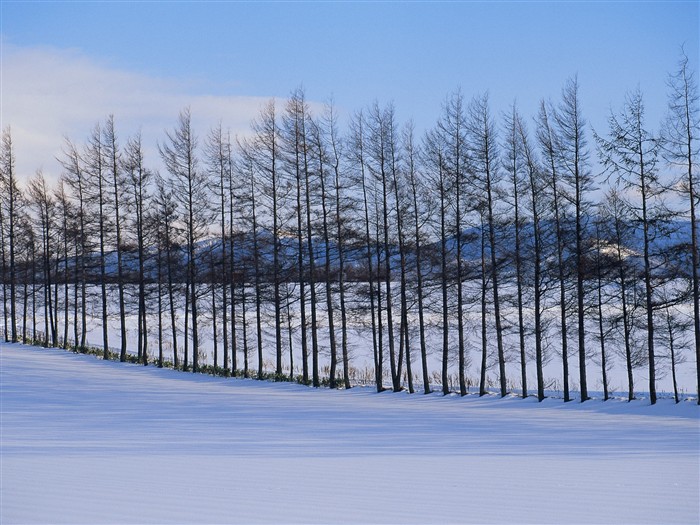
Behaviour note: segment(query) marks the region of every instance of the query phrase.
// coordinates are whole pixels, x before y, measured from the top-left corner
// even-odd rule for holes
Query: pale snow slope
[[[0,351],[2,475],[0,523],[425,523],[699,523],[700,431],[698,406],[688,402],[676,406],[668,399],[653,407],[644,402],[594,402],[565,404],[560,400],[533,400],[379,393],[363,388],[344,391],[317,390],[296,385],[208,377],[103,361],[62,351],[3,344]]]

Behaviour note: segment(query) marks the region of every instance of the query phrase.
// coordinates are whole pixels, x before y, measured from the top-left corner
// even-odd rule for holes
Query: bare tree
[[[287,171],[294,187],[296,201],[295,206],[297,253],[296,268],[299,291],[299,298],[302,364],[302,380],[306,385],[309,381],[307,320],[306,291],[306,274],[304,260],[305,223],[304,218],[304,186],[306,178],[305,171],[308,165],[305,129],[305,122],[307,109],[302,90],[295,91],[288,101],[285,114],[282,119],[282,130]]]
[[[387,330],[387,336],[389,348],[389,360],[393,390],[398,391],[401,387],[397,364],[393,311],[392,284],[391,251],[390,237],[392,209],[392,182],[394,165],[392,161],[392,152],[395,147],[394,108],[390,105],[382,109],[376,102],[369,109],[366,121],[367,128],[366,159],[367,170],[374,180],[378,187],[376,207],[380,219],[377,223],[378,247],[381,243],[381,253],[377,253],[383,263],[383,283],[378,289],[384,288]],[[379,332],[380,336],[384,333],[380,327]],[[378,312],[381,313],[381,307],[378,305]],[[378,295],[379,301],[382,295]]]
[[[392,123],[389,129],[390,136],[391,180],[393,187],[396,227],[400,264],[400,314],[399,347],[397,370],[397,381],[399,388],[402,388],[401,382],[403,375],[402,366],[405,354],[406,372],[409,394],[414,392],[410,339],[408,320],[408,280],[407,246],[408,224],[410,220],[408,216],[408,193],[406,189],[406,174],[402,168],[403,162],[403,153],[400,149],[402,145],[397,134],[396,125]]]
[[[69,289],[70,278],[69,265],[70,258],[69,247],[69,242],[76,242],[71,228],[72,224],[70,217],[73,215],[74,211],[66,190],[65,180],[61,177],[55,190],[54,195],[58,207],[58,211],[60,226],[62,251],[60,255],[57,259],[57,264],[62,258],[63,262],[63,274],[61,278],[63,282],[64,313],[63,334],[62,340],[64,348],[68,348],[68,333],[70,312]]]
[[[9,258],[10,302],[10,341],[17,342],[16,284],[16,275],[15,252],[16,245],[15,236],[17,218],[19,211],[20,193],[17,183],[14,154],[10,129],[6,128],[2,134],[2,141],[0,149],[0,196],[0,207],[4,207],[7,224],[7,230]],[[6,281],[3,277],[3,288]],[[3,250],[6,245],[3,240]],[[5,276],[5,268],[2,272]],[[7,329],[5,333],[7,338]]]
[[[419,192],[421,196],[425,190],[418,167],[420,157],[420,153],[414,143],[413,130],[413,124],[409,123],[405,128],[403,139],[405,155],[405,168],[410,194],[412,207],[411,212],[413,220],[413,242],[415,254],[415,264],[417,303],[418,307],[419,331],[422,373],[424,393],[427,394],[431,393],[427,360],[426,325],[424,312],[423,265],[422,249],[423,231],[422,225],[426,222],[423,199],[419,202]]]
[[[466,114],[466,110],[461,92],[457,91],[446,100],[443,110],[443,116],[438,122],[438,131],[442,136],[443,143],[445,147],[443,161],[449,187],[452,188],[452,203],[454,207],[454,234],[456,242],[455,260],[454,264],[456,271],[455,278],[456,282],[458,354],[458,370],[460,393],[463,396],[467,394],[465,375],[466,363],[465,329],[464,323],[465,314],[463,283],[465,278],[463,265],[464,247],[463,233],[464,227],[464,218],[470,211],[465,204],[469,201],[468,193],[472,188],[467,188],[470,172]]]
[[[690,69],[688,57],[683,50],[677,71],[668,78],[669,94],[667,116],[661,131],[662,156],[670,165],[685,172],[680,187],[687,198],[691,225],[690,240],[692,268],[693,312],[697,386],[697,392],[700,392],[700,250],[698,243],[698,221],[696,208],[698,204],[698,156],[700,152],[700,99],[695,72]],[[697,402],[700,404],[700,394]]]
[[[483,95],[472,100],[469,109],[468,127],[470,139],[470,156],[474,164],[474,174],[478,181],[482,208],[488,233],[488,242],[490,257],[490,277],[493,294],[493,313],[495,320],[499,370],[500,392],[503,398],[507,392],[504,344],[499,292],[499,282],[497,258],[496,231],[496,205],[501,177],[498,160],[496,128],[490,113],[488,95]]]
[[[543,100],[539,108],[537,136],[543,159],[544,167],[551,182],[553,217],[555,228],[556,260],[556,276],[559,286],[559,301],[562,365],[563,386],[564,402],[570,401],[568,353],[567,302],[566,285],[567,262],[564,255],[566,243],[565,235],[566,197],[560,176],[557,145],[558,140],[552,126],[549,107]]]
[[[66,139],[63,154],[63,158],[59,159],[64,169],[64,176],[66,183],[72,191],[73,199],[76,200],[77,226],[74,263],[75,269],[75,315],[74,320],[75,344],[80,348],[84,348],[86,344],[87,322],[87,259],[90,248],[89,237],[88,203],[89,199],[88,187],[89,183],[83,160],[77,148],[70,140]],[[80,286],[80,310],[81,316],[80,327],[80,339],[78,332],[77,307],[78,303],[77,293],[78,282]]]
[[[197,141],[192,129],[190,111],[188,107],[180,113],[178,123],[172,133],[166,131],[167,143],[158,145],[160,154],[167,169],[172,176],[175,194],[179,204],[183,209],[182,217],[185,225],[187,249],[187,270],[188,304],[191,308],[192,322],[192,356],[193,372],[197,372],[199,368],[198,302],[197,285],[197,263],[196,258],[197,242],[205,236],[208,223],[207,217],[208,195],[205,177],[198,167],[198,158],[196,153]],[[187,368],[187,355],[185,355],[185,368]]]
[[[0,260],[2,271],[3,308],[4,335],[3,336],[5,341],[10,341],[10,331],[8,324],[7,285],[6,280],[6,276],[9,272],[8,271],[7,251],[6,230],[5,222],[6,223],[4,207],[0,204]],[[0,184],[0,189],[2,189],[2,184]]]
[[[27,327],[29,320],[29,300],[30,294],[29,289],[31,284],[31,289],[32,305],[34,306],[36,275],[36,251],[35,234],[32,225],[31,219],[27,211],[19,215],[17,224],[18,240],[20,241],[17,246],[18,251],[16,254],[21,262],[22,271],[19,280],[23,284],[22,303],[22,342],[26,344],[32,341],[36,329],[29,338]],[[35,324],[35,309],[33,306],[32,311],[33,324]],[[27,203],[26,196],[23,196],[24,202]]]
[[[223,356],[223,370],[228,370],[229,355],[228,330],[228,281],[230,282],[229,258],[228,253],[226,212],[228,207],[227,198],[231,195],[226,183],[231,180],[230,144],[227,144],[220,121],[218,126],[210,130],[205,146],[205,153],[212,192],[218,197],[217,204],[217,212],[219,220],[220,233],[221,265],[221,273],[224,277],[221,293],[222,332]],[[213,315],[213,333],[215,338],[214,353],[214,368],[218,368],[218,348],[216,336],[216,315]],[[215,312],[217,298],[215,292],[217,279],[212,271],[212,308]]]
[[[596,306],[598,321],[598,336],[600,344],[601,354],[601,374],[605,401],[609,400],[608,369],[608,364],[609,360],[606,351],[606,342],[607,336],[605,328],[604,315],[603,307],[604,303],[603,297],[604,279],[609,270],[608,257],[603,252],[603,240],[602,231],[604,227],[601,217],[597,217],[595,223],[595,247],[594,260],[596,287]]]
[[[30,205],[34,209],[37,216],[39,230],[41,238],[43,275],[42,280],[42,285],[44,292],[44,346],[57,346],[57,334],[55,318],[54,303],[51,292],[52,282],[54,278],[52,273],[51,262],[55,254],[54,241],[54,232],[56,208],[55,200],[42,172],[38,171],[35,176],[30,180],[28,188],[28,196]]]
[[[327,107],[324,117],[324,121],[330,149],[330,162],[332,166],[332,182],[335,213],[334,219],[336,231],[334,238],[337,251],[338,263],[338,285],[341,331],[341,349],[343,365],[343,382],[346,389],[351,387],[349,372],[350,365],[349,358],[348,326],[346,300],[345,263],[345,240],[344,229],[347,222],[345,215],[349,206],[345,203],[351,200],[347,198],[342,198],[344,187],[341,182],[342,176],[341,164],[343,157],[343,145],[338,135],[336,116],[334,106],[331,102]]]
[[[448,240],[448,222],[449,194],[451,189],[446,170],[444,168],[445,146],[443,138],[438,129],[433,129],[427,133],[425,137],[423,151],[432,186],[437,194],[436,200],[439,204],[438,221],[439,225],[437,228],[440,245],[440,279],[442,326],[441,373],[442,391],[444,395],[449,394],[449,378],[448,374],[449,358],[449,339],[448,268],[447,264],[448,254],[447,244]]]
[[[109,355],[108,315],[106,259],[108,228],[106,178],[101,128],[99,122],[93,129],[85,149],[84,156],[86,163],[86,172],[88,176],[89,197],[92,202],[96,201],[97,211],[97,230],[99,241],[99,254],[101,311],[103,342],[103,356],[106,360]]]
[[[505,128],[506,134],[504,148],[505,157],[504,162],[504,168],[508,172],[512,188],[511,201],[513,205],[513,214],[512,218],[514,226],[515,241],[513,249],[513,256],[515,264],[516,298],[516,306],[518,314],[518,332],[522,396],[526,398],[528,394],[527,383],[527,364],[525,338],[524,305],[523,303],[524,289],[523,234],[524,219],[522,209],[522,188],[525,183],[522,173],[525,169],[525,155],[522,149],[525,145],[520,134],[522,126],[522,120],[514,104],[510,114],[505,114]]]
[[[603,228],[602,237],[605,242],[613,248],[613,261],[615,277],[614,281],[618,291],[615,292],[615,298],[620,300],[620,316],[612,316],[610,320],[614,326],[622,323],[622,330],[624,350],[623,355],[626,365],[628,389],[628,401],[634,400],[634,370],[637,360],[632,346],[633,310],[634,305],[630,301],[631,282],[633,278],[630,274],[632,270],[629,260],[632,253],[627,247],[631,240],[633,232],[628,220],[631,215],[628,205],[619,192],[613,188],[604,197],[599,206],[599,215]]]
[[[324,278],[326,301],[326,311],[328,323],[330,354],[329,383],[330,388],[337,388],[336,375],[338,361],[334,311],[334,304],[332,288],[331,259],[331,240],[329,232],[331,198],[328,187],[332,184],[330,177],[333,173],[329,168],[330,158],[327,149],[327,141],[326,132],[322,128],[323,122],[317,122],[312,119],[310,123],[310,137],[312,148],[316,157],[321,205],[322,235],[324,250]]]
[[[252,247],[251,251],[256,319],[256,338],[258,362],[258,375],[262,376],[263,364],[263,345],[262,312],[263,295],[262,290],[262,277],[263,269],[261,259],[261,244],[258,218],[261,194],[259,187],[260,181],[257,180],[254,162],[254,145],[245,140],[239,141],[241,172],[247,187],[246,198],[246,214],[249,219],[249,226],[252,238]],[[241,300],[243,312],[243,331],[244,377],[249,377],[248,348],[247,342],[245,282],[243,288],[243,296]]]
[[[155,192],[153,198],[153,212],[156,229],[156,243],[160,258],[159,271],[161,275],[165,273],[170,322],[170,329],[172,338],[173,358],[173,367],[178,370],[180,364],[178,350],[176,311],[177,306],[175,297],[180,275],[178,271],[181,261],[179,255],[178,242],[180,233],[175,225],[178,221],[177,210],[177,203],[168,182],[158,173],[156,177]]]
[[[229,314],[231,329],[231,373],[235,376],[238,364],[237,359],[237,329],[236,306],[237,302],[236,295],[237,274],[236,269],[236,253],[234,241],[234,228],[235,220],[234,205],[237,201],[237,190],[240,189],[240,183],[237,184],[236,178],[234,174],[234,164],[233,149],[230,134],[227,134],[225,142],[225,170],[228,193],[228,257],[228,273],[227,277],[230,288],[230,316]],[[229,366],[226,362],[226,351],[225,349],[224,366]],[[242,287],[244,290],[245,281]]]
[[[139,271],[138,276],[138,355],[146,366],[148,362],[148,344],[147,311],[146,297],[147,293],[146,283],[149,278],[146,269],[147,257],[146,248],[148,241],[146,237],[148,231],[145,226],[146,216],[150,201],[148,188],[153,175],[144,165],[144,156],[140,133],[128,141],[125,152],[124,168],[128,177],[128,183],[131,189],[134,213],[133,226],[136,234],[137,250],[137,258]]]
[[[669,360],[675,402],[680,403],[678,380],[678,365],[685,362],[684,352],[693,345],[688,338],[694,320],[690,318],[678,308],[676,298],[665,289],[661,293],[658,315],[660,318],[659,329],[656,333],[660,347],[668,350],[667,354],[660,356]]]
[[[126,317],[124,290],[124,274],[123,261],[122,220],[120,216],[124,203],[119,201],[125,184],[121,170],[121,161],[114,121],[114,116],[110,115],[105,123],[102,134],[106,174],[105,175],[105,187],[110,186],[108,191],[112,193],[113,225],[115,236],[115,245],[117,257],[117,280],[120,326],[120,358],[124,360],[127,348]]]
[[[366,169],[367,164],[365,146],[366,142],[365,119],[363,112],[356,113],[350,123],[349,151],[350,163],[355,169],[354,177],[357,185],[361,188],[362,199],[363,237],[363,250],[366,254],[368,287],[369,293],[374,367],[376,388],[378,392],[383,391],[383,350],[378,337],[378,309],[375,291],[375,277],[378,272],[378,268],[375,269],[373,261],[370,213],[370,186],[369,175]]]
[[[629,207],[636,222],[641,226],[643,234],[643,272],[645,287],[645,305],[647,325],[647,343],[649,374],[649,389],[651,404],[656,403],[656,376],[654,343],[655,337],[653,310],[652,239],[660,211],[659,200],[662,190],[656,168],[659,150],[657,140],[644,126],[644,107],[642,93],[638,90],[628,95],[624,108],[619,115],[611,114],[609,121],[609,139],[596,136],[601,161],[620,186],[626,190],[634,191],[639,198],[639,204]]]
[[[300,135],[302,139],[302,150],[305,197],[304,204],[306,215],[306,246],[308,257],[308,274],[310,297],[311,321],[312,353],[312,383],[314,387],[320,387],[319,363],[318,320],[318,304],[316,290],[316,275],[315,258],[312,225],[312,198],[310,156],[310,146],[308,142],[307,127],[309,123],[310,116],[306,106],[305,97],[302,91],[300,95],[300,106],[302,110],[300,122],[301,124]]]
[[[557,130],[557,148],[563,171],[573,189],[573,201],[575,213],[576,233],[575,256],[578,324],[578,348],[581,403],[588,399],[586,368],[584,283],[585,277],[584,259],[586,255],[585,238],[584,240],[588,204],[585,195],[593,189],[593,179],[588,167],[588,155],[584,131],[586,123],[582,115],[580,106],[578,80],[574,77],[568,80],[562,92],[562,100],[558,109],[554,114]]]
[[[254,166],[261,183],[259,187],[263,192],[269,205],[271,225],[270,230],[273,247],[272,277],[274,292],[275,338],[275,350],[276,362],[275,373],[280,377],[282,373],[281,298],[280,220],[282,211],[281,184],[281,175],[279,167],[281,138],[274,100],[271,100],[262,108],[258,117],[252,124],[253,136],[252,151]],[[258,375],[262,376],[263,368],[262,354],[258,354],[259,366]]]
[[[541,218],[545,215],[546,198],[544,197],[548,182],[544,177],[544,172],[535,156],[524,122],[520,118],[515,118],[515,124],[527,174],[526,182],[530,199],[530,208],[532,219],[533,264],[534,324],[536,368],[538,400],[542,401],[544,397],[544,374],[543,370],[544,360],[543,337],[544,326],[542,320],[543,310],[542,306],[543,292],[542,280],[543,254],[543,238]]]

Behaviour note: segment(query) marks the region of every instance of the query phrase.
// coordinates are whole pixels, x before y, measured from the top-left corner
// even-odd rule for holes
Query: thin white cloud
[[[76,50],[45,48],[22,48],[2,42],[0,123],[3,129],[10,125],[15,150],[17,171],[21,180],[26,180],[38,169],[42,169],[47,176],[55,180],[60,174],[60,166],[55,157],[60,156],[64,136],[81,144],[98,121],[113,113],[122,144],[130,136],[140,131],[152,164],[160,164],[154,157],[156,141],[163,139],[163,130],[174,127],[180,110],[187,106],[191,108],[195,129],[203,139],[209,127],[220,122],[234,134],[247,132],[251,121],[267,99],[262,97],[220,96],[192,93],[193,89],[183,80],[165,79],[113,68],[97,61]]]

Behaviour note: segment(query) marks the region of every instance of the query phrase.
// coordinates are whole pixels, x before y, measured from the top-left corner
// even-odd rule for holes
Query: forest
[[[189,108],[182,110],[174,126],[158,140],[159,167],[145,156],[142,136],[120,137],[112,114],[95,125],[84,141],[64,140],[61,178],[54,185],[39,171],[22,186],[16,172],[11,128],[3,129],[0,150],[0,233],[4,340],[86,350],[90,327],[100,326],[102,357],[193,371],[351,389],[358,335],[372,357],[371,380],[377,389],[487,394],[493,376],[497,393],[545,398],[552,386],[544,372],[545,364],[556,362],[563,399],[586,401],[594,383],[602,385],[603,399],[610,397],[608,374],[613,361],[625,368],[627,398],[635,399],[635,377],[643,375],[650,402],[657,403],[657,375],[671,374],[677,403],[676,373],[691,366],[700,383],[700,296],[697,221],[700,112],[696,75],[684,55],[667,81],[666,114],[656,132],[645,119],[645,100],[640,88],[627,93],[623,107],[610,112],[607,129],[592,130],[585,120],[576,76],[564,82],[558,101],[541,100],[538,113],[524,118],[515,105],[495,112],[486,93],[467,98],[459,89],[448,95],[433,127],[418,137],[411,122],[398,123],[393,105],[373,103],[342,120],[333,102],[317,110],[299,87],[285,100],[265,103],[246,135],[234,136],[219,122],[204,136],[195,135]],[[127,336],[129,315],[136,317],[135,349]],[[119,347],[110,346],[109,323],[117,324]],[[211,344],[211,360],[202,350],[204,340]],[[509,380],[507,366],[518,374]]]

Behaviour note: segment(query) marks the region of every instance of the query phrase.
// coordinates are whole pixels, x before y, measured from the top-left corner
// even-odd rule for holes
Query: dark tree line
[[[577,78],[567,81],[557,102],[542,101],[535,119],[522,118],[515,104],[503,115],[495,114],[485,94],[467,100],[459,90],[447,97],[435,126],[418,139],[411,123],[398,124],[393,106],[375,103],[350,117],[343,136],[333,104],[315,115],[300,88],[284,104],[266,103],[245,137],[231,137],[219,122],[204,138],[196,136],[187,108],[157,145],[164,172],[150,170],[139,136],[119,138],[114,116],[96,125],[83,145],[66,140],[60,160],[64,173],[53,188],[39,171],[23,189],[18,183],[10,128],[3,131],[0,155],[0,220],[4,339],[85,348],[90,329],[101,328],[103,355],[156,363],[197,372],[211,365],[216,373],[298,380],[306,384],[350,387],[358,377],[352,363],[356,342],[372,349],[372,380],[379,392],[385,388],[431,391],[431,384],[465,395],[474,386],[482,396],[491,387],[544,398],[547,388],[561,388],[567,402],[576,390],[584,402],[594,380],[609,398],[609,368],[616,358],[626,368],[629,399],[634,399],[635,374],[648,376],[651,402],[655,404],[657,375],[670,372],[678,400],[676,376],[691,347],[700,385],[700,295],[696,205],[699,115],[697,83],[685,57],[670,78],[667,116],[657,133],[645,121],[643,93],[629,92],[621,110],[611,112],[607,130],[591,130],[582,113]],[[561,363],[561,378],[545,378],[545,365],[555,359]],[[110,334],[117,334],[119,349],[110,348]],[[507,378],[507,365],[517,372],[518,381]],[[127,341],[136,341],[135,357],[128,352]],[[479,370],[478,381],[470,379],[469,369]],[[534,365],[535,388],[527,385]],[[208,360],[203,341],[214,351]]]

